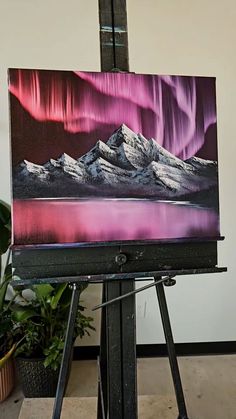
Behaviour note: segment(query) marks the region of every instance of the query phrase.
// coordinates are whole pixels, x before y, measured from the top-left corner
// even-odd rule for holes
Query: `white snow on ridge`
[[[73,158],[67,154],[65,153],[63,153],[57,160],[58,163],[65,165],[73,165],[77,163],[77,161]]]
[[[44,185],[47,196],[72,196],[86,196],[95,192],[96,196],[103,196],[104,190],[106,195],[118,196],[125,195],[130,196],[153,197],[165,199],[169,199],[208,189],[217,185],[217,163],[195,157],[184,161],[176,157],[161,146],[153,139],[148,140],[141,134],[136,134],[123,123],[111,136],[106,143],[98,139],[96,145],[77,160],[64,153],[57,159],[51,159],[42,166],[24,160],[14,171],[14,182],[17,187],[17,193],[24,195],[24,188],[33,198],[37,192],[37,186],[40,186],[40,195],[44,189]]]
[[[105,182],[105,184],[110,184],[111,188],[113,184],[124,183],[130,182],[130,178],[131,176],[130,172],[126,170],[111,164],[102,158],[100,157],[97,159],[89,166],[88,171],[94,180],[102,182]]]
[[[37,178],[43,181],[43,180],[48,181],[49,179],[49,172],[43,166],[36,164],[33,163],[26,160],[23,161],[23,162],[19,164],[18,169],[18,176],[22,178],[22,177],[29,178],[33,176],[35,178]]]
[[[214,168],[217,166],[217,162],[209,160],[206,160],[195,156],[190,158],[185,161],[187,164],[192,166],[197,169],[204,169],[208,167],[209,168]]]

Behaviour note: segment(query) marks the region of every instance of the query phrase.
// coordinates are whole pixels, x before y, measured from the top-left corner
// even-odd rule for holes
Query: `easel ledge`
[[[154,277],[168,276],[173,277],[180,275],[204,274],[211,273],[221,273],[227,271],[227,267],[215,267],[211,268],[203,268],[183,269],[169,270],[155,271],[143,272],[123,273],[117,274],[95,275],[71,276],[67,277],[45,278],[34,278],[23,280],[25,279],[13,279],[10,284],[15,288],[19,286],[45,284],[45,283],[56,284],[67,282],[68,283],[78,283],[82,282],[95,283],[101,283],[109,281],[129,280],[134,278],[138,281],[142,281],[153,280],[153,276]]]
[[[174,275],[219,272],[217,256],[217,242],[224,239],[220,237],[173,240],[162,240],[155,242],[139,242],[135,243],[125,242],[108,242],[100,247],[96,244],[72,244],[64,246],[60,245],[24,246],[12,246],[12,263],[14,267],[15,285],[19,284],[52,282],[98,282],[149,277],[156,275]]]

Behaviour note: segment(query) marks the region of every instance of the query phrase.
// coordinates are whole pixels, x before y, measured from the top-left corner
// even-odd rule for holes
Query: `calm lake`
[[[28,200],[15,200],[13,206],[14,244],[65,243],[128,240],[141,240],[215,236],[219,236],[219,214],[212,209],[202,208],[181,202],[154,201],[137,199],[32,199]]]

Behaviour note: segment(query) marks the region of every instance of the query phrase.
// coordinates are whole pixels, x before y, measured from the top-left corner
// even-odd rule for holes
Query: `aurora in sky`
[[[136,133],[140,132],[147,138],[153,138],[161,145],[176,156],[184,160],[195,155],[206,159],[217,160],[216,113],[215,79],[211,77],[165,76],[118,73],[101,73],[37,70],[10,70],[9,87],[11,94],[11,104],[14,115],[14,123],[12,127],[13,155],[13,163],[19,162],[24,158],[42,163],[51,157],[57,157],[64,151],[76,158],[85,153],[99,139],[106,141],[110,134],[123,123],[130,127]]]

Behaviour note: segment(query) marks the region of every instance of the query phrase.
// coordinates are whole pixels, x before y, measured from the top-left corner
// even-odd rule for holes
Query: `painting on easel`
[[[219,236],[219,219],[215,79],[210,77],[142,75],[138,74],[9,69],[9,81],[11,124],[14,244],[54,244],[152,240]]]

